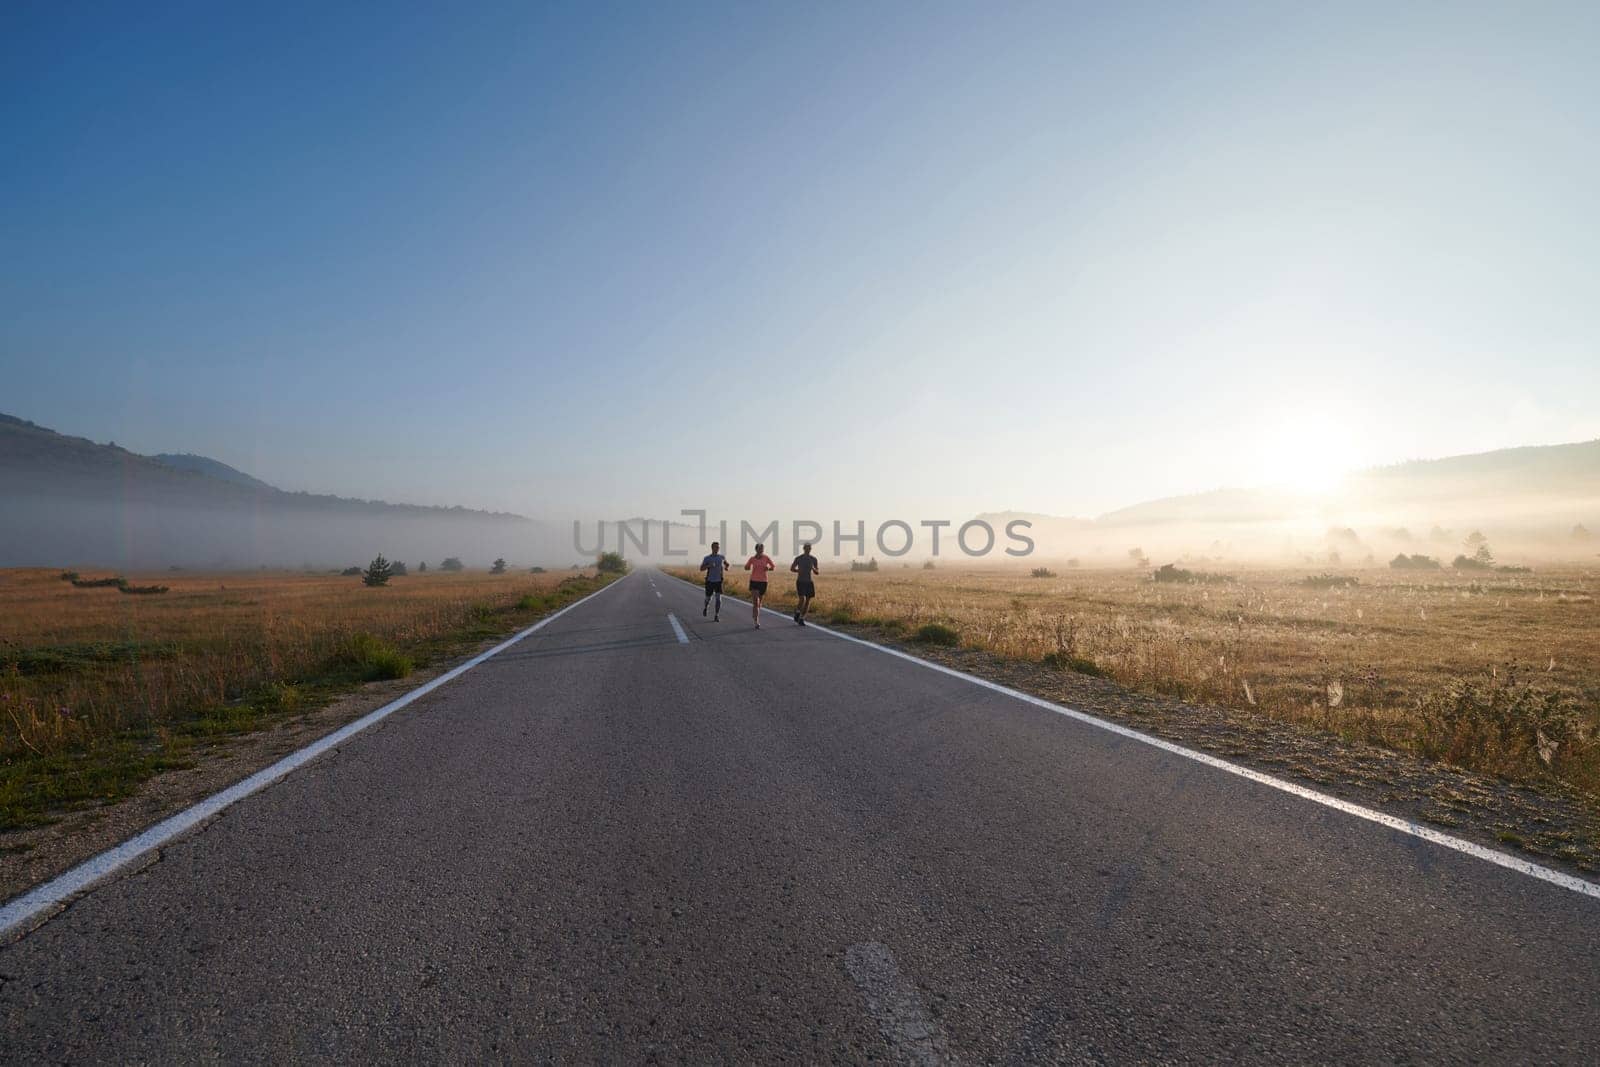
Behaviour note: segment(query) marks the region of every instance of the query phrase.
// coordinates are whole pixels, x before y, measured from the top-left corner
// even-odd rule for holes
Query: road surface
[[[1600,1043],[1600,902],[844,640],[771,616],[757,633],[743,605],[728,603],[720,624],[701,619],[698,590],[642,570],[161,851],[155,863],[108,881],[0,951],[0,1057],[9,1062],[357,1059],[758,1062],[1265,1061],[1593,1061]]]

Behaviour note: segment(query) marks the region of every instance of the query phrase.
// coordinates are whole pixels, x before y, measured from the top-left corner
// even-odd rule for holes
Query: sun
[[[1265,482],[1271,486],[1306,495],[1326,495],[1336,491],[1356,464],[1357,449],[1355,436],[1347,425],[1321,412],[1310,411],[1283,418],[1261,435],[1259,459]]]

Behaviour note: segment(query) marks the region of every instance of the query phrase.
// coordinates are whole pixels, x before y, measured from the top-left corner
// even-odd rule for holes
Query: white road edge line
[[[1338,798],[1272,775],[1140,731],[868,640],[808,622],[807,627],[844,641],[848,641],[979,686],[1109,732],[1206,765],[1341,812],[1380,825],[1592,898],[1600,899],[1600,885],[1431,828],[1410,820]],[[774,609],[763,607],[764,611],[781,618],[792,618]],[[677,579],[692,588],[694,584]]]
[[[497,645],[406,694],[285,757],[266,768],[176,814],[0,906],[0,939],[6,938],[47,911],[68,902],[146,854],[165,845],[234,804],[284,778],[294,770],[533,634],[558,618],[622,582],[620,578],[549,615]]]
[[[681,644],[687,644],[689,640],[681,624],[674,614],[669,611],[667,618],[671,625],[676,635],[677,641]]]

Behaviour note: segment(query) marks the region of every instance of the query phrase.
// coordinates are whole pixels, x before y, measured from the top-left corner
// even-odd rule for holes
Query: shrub
[[[490,569],[490,573],[494,575],[502,575],[506,573],[507,567],[506,561],[502,558],[497,558],[493,563]]]
[[[1496,572],[1511,574],[1527,574],[1532,573],[1532,568],[1527,566],[1502,565],[1494,568]]]
[[[1046,654],[1041,661],[1045,666],[1060,670],[1067,670],[1096,677],[1106,677],[1106,672],[1096,665],[1093,660],[1060,652],[1052,652]]]
[[[380,552],[371,562],[363,575],[363,583],[369,587],[380,587],[386,585],[392,573],[391,565]]]
[[[1187,583],[1224,584],[1234,581],[1233,576],[1186,570],[1170,563],[1161,566],[1152,575],[1153,581],[1168,583]]]
[[[544,611],[551,605],[549,599],[545,596],[533,594],[526,594],[518,600],[516,607],[521,611]]]
[[[629,565],[619,552],[604,552],[597,558],[596,567],[601,574],[626,574]]]
[[[1192,582],[1195,577],[1194,572],[1178,567],[1174,564],[1169,563],[1161,566],[1152,575],[1153,580],[1157,582]]]
[[[875,572],[879,570],[879,565],[875,557],[866,562],[858,561],[851,561],[849,569],[853,572]]]
[[[933,570],[937,568],[934,561],[930,559],[924,562],[921,569],[928,570]]]
[[[408,573],[406,565],[403,561],[394,561],[391,565],[391,570],[390,572],[392,577],[404,576]]]
[[[1334,588],[1351,588],[1359,585],[1359,579],[1353,576],[1324,573],[1305,577],[1300,584],[1311,588],[1321,589]]]
[[[127,583],[123,577],[109,577],[96,579],[71,579],[71,584],[77,588],[105,588],[120,587]]]
[[[959,635],[956,630],[946,625],[935,623],[928,623],[919,628],[914,635],[916,640],[923,643],[940,646],[954,646],[959,644]]]
[[[155,595],[164,594],[169,591],[169,587],[160,585],[140,586],[132,586],[124,583],[117,586],[120,593],[128,595]]]
[[[363,574],[363,569],[358,566],[351,566],[339,572],[341,576],[350,577],[359,576]]]
[[[1033,568],[1030,573],[1032,578],[1041,579],[1055,578],[1056,574],[1048,568],[1043,566]]]
[[[80,578],[79,572],[69,570],[60,572],[59,579],[63,581],[74,582]]]
[[[533,566],[529,568],[529,574],[541,574],[546,573],[545,568],[541,566]]]
[[[345,659],[357,668],[364,680],[396,679],[405,677],[411,673],[414,665],[411,659],[373,635],[366,633],[357,633],[350,638],[346,648]]]
[[[1419,554],[1408,555],[1401,553],[1391,560],[1389,565],[1392,569],[1403,570],[1438,570],[1442,569],[1438,560]]]
[[[1576,769],[1577,765],[1594,759],[1597,749],[1593,723],[1585,723],[1583,713],[1572,695],[1517,682],[1513,671],[1503,679],[1495,678],[1487,687],[1466,682],[1429,696],[1420,703],[1419,747],[1425,756],[1496,773],[1546,769]]]
[[[441,570],[449,572],[458,572],[464,570],[464,565],[458,557],[448,557],[439,564]]]
[[[428,571],[428,564],[424,561],[419,563],[418,574],[425,573]]]
[[[275,712],[293,712],[302,706],[304,694],[297,686],[291,683],[273,682],[263,686],[258,693],[254,702],[262,711]]]
[[[1452,567],[1459,570],[1482,571],[1490,571],[1494,570],[1493,564],[1477,558],[1458,554],[1452,562]]]

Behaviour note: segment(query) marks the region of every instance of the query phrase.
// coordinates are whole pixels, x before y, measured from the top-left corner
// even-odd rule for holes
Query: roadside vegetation
[[[371,680],[397,679],[470,650],[485,640],[508,634],[598,588],[611,578],[596,572],[496,576],[459,570],[406,580],[379,555],[355,582],[349,576],[266,572],[164,575],[163,596],[122,596],[132,586],[39,570],[0,571],[0,815],[0,832],[46,821],[53,811],[117,799],[162,769],[192,765],[203,743],[254,730],[319,707]]]

